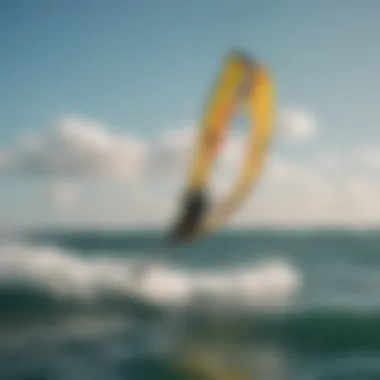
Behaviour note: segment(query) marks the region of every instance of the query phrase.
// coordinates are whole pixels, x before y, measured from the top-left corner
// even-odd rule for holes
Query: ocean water
[[[182,248],[177,248],[164,260],[154,260],[144,276],[136,278],[133,266],[141,260],[158,257],[162,253],[160,232],[90,231],[75,232],[63,231],[2,237],[0,249],[0,379],[18,380],[35,379],[83,380],[198,379],[192,370],[178,365],[188,358],[192,347],[196,357],[212,358],[224,368],[223,373],[239,370],[245,379],[338,380],[360,379],[380,379],[380,231],[308,231],[255,230],[251,231],[230,231],[214,235]]]

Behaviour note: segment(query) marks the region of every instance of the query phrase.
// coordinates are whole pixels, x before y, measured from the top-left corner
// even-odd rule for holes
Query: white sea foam
[[[240,267],[230,268],[226,270],[204,271],[183,269],[164,263],[151,265],[139,284],[134,281],[134,263],[129,259],[109,255],[86,257],[53,247],[38,247],[12,244],[0,246],[0,283],[24,283],[42,287],[58,297],[73,298],[89,302],[96,301],[98,297],[105,293],[128,297],[134,293],[150,302],[162,305],[182,306],[200,295],[208,299],[234,302],[235,305],[254,306],[272,306],[289,301],[298,289],[300,279],[296,270],[284,260],[274,259],[258,263],[252,262]]]

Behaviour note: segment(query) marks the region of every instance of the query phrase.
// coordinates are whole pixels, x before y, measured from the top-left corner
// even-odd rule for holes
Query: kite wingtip
[[[258,64],[257,60],[254,57],[254,56],[249,53],[245,50],[241,48],[233,48],[227,53],[227,57],[232,57],[232,59],[235,59],[240,60],[245,63],[252,65]]]

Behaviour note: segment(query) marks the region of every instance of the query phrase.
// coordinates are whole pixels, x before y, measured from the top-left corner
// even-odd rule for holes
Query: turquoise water
[[[155,262],[137,285],[133,280],[133,266],[136,261],[162,253],[160,233],[147,231],[50,232],[20,235],[3,240],[0,249],[0,379],[108,379],[185,379],[188,374],[174,369],[173,365],[189,342],[195,340],[226,362],[227,358],[258,379],[380,379],[380,231],[255,231],[231,231],[209,237],[175,251],[167,260]]]

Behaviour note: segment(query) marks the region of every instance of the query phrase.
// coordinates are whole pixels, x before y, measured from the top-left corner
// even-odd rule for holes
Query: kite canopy
[[[274,116],[274,93],[271,77],[267,69],[244,54],[235,52],[228,55],[207,105],[201,123],[201,128],[194,149],[194,153],[186,186],[181,213],[175,224],[170,237],[172,241],[181,242],[192,239],[214,230],[228,219],[248,197],[252,189],[257,183],[263,168],[270,141],[272,135]],[[208,207],[208,196],[207,192],[214,163],[224,141],[234,115],[241,110],[247,111],[250,118],[247,135],[245,139],[246,146],[242,164],[236,180],[225,199],[211,209]]]

